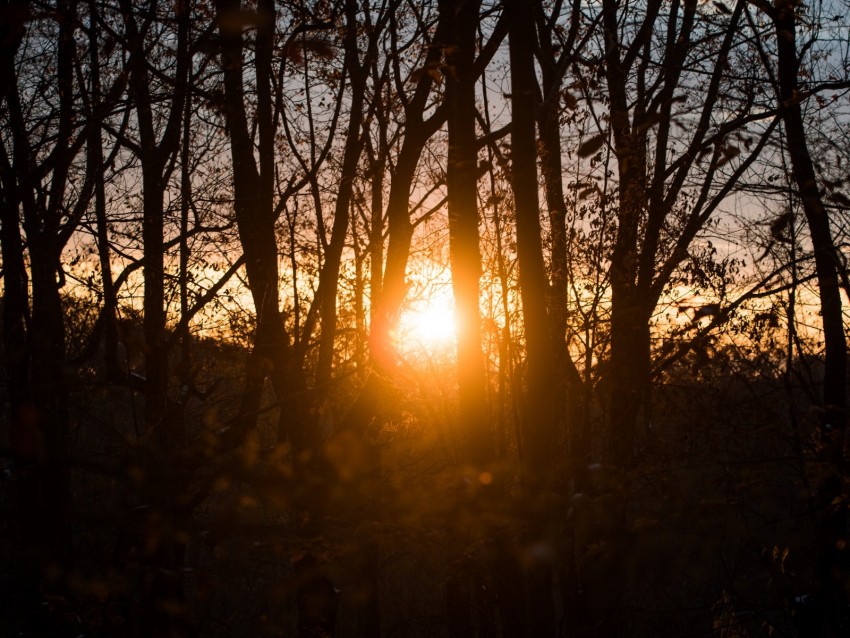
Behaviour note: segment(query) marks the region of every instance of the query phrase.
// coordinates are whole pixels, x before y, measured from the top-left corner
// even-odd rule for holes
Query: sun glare
[[[402,313],[396,334],[397,344],[400,350],[430,352],[436,350],[444,350],[455,346],[456,330],[453,300],[450,293],[435,295],[427,299],[418,300],[412,303],[408,309]]]

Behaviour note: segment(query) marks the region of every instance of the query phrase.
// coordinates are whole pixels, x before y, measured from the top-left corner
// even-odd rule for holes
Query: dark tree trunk
[[[480,289],[481,262],[479,228],[475,86],[476,76],[474,68],[476,40],[481,0],[462,0],[458,2],[443,0],[439,5],[441,21],[448,25],[445,44],[445,96],[448,130],[447,185],[451,271],[455,310],[459,412],[459,429],[464,441],[462,462],[473,469],[473,478],[488,467],[492,472],[493,446],[486,392],[481,338]],[[460,552],[450,560],[450,572],[446,585],[446,604],[450,636],[490,636],[495,632],[491,619],[478,595],[482,588],[468,557]],[[467,519],[475,516],[473,508],[485,508],[495,486],[490,486],[455,505],[466,513],[460,518]],[[467,547],[473,544],[471,530],[462,528],[457,530],[459,547]],[[496,557],[488,567],[496,573],[501,557]],[[478,529],[474,533],[490,535],[493,531]],[[509,602],[515,606],[522,601],[521,597]]]
[[[344,66],[351,79],[351,92],[349,110],[349,122],[338,186],[331,237],[325,255],[325,261],[320,274],[320,280],[322,328],[320,341],[316,384],[322,392],[327,391],[331,378],[336,330],[337,295],[342,254],[348,230],[353,187],[363,147],[361,132],[368,67],[360,62],[357,38],[357,6],[353,0],[347,0],[345,10],[346,18],[345,53]],[[376,54],[372,44],[366,57]]]
[[[610,351],[605,377],[608,382],[607,448],[604,459],[621,478],[621,485],[607,505],[609,524],[599,533],[608,548],[607,567],[592,576],[589,589],[592,623],[604,637],[627,634],[626,597],[630,584],[622,567],[631,551],[626,512],[631,498],[628,475],[637,468],[641,414],[649,431],[651,375],[651,334],[649,322],[656,304],[676,268],[687,256],[691,242],[763,147],[764,137],[719,186],[715,182],[719,153],[716,149],[707,171],[700,174],[701,184],[689,202],[685,222],[673,237],[666,228],[675,205],[681,204],[697,155],[708,146],[706,140],[736,34],[744,3],[736,1],[723,31],[718,32],[719,45],[697,123],[690,136],[686,152],[677,152],[670,131],[674,121],[672,107],[687,56],[692,49],[691,36],[698,5],[695,0],[670,3],[667,18],[659,22],[663,1],[649,0],[642,9],[643,15],[634,32],[623,28],[624,6],[614,0],[603,0],[601,12],[605,49],[605,73],[610,103],[609,132],[616,157],[619,183],[616,237],[610,258],[611,318]],[[655,41],[665,42],[658,54],[664,68],[655,78],[650,59]],[[672,248],[666,255],[660,254],[665,239]],[[743,118],[723,125],[731,132]],[[658,24],[666,24],[665,32],[659,33]]]
[[[369,251],[370,269],[369,273],[370,293],[370,324],[374,322],[376,310],[379,306],[379,300],[382,288],[384,261],[384,216],[383,195],[386,164],[384,157],[385,145],[378,149],[378,156],[372,161],[371,172],[371,189],[369,243]],[[385,134],[380,136],[384,138]]]
[[[138,123],[139,149],[142,177],[142,226],[144,295],[145,437],[150,448],[144,458],[144,480],[140,492],[143,508],[135,531],[141,566],[140,601],[140,630],[143,636],[193,636],[194,628],[183,592],[183,570],[190,516],[187,491],[190,468],[185,465],[183,454],[186,444],[182,421],[171,407],[168,395],[169,375],[165,299],[165,229],[164,200],[168,180],[166,167],[179,150],[190,66],[189,39],[190,10],[187,2],[179,1],[175,6],[177,27],[176,64],[173,79],[175,88],[162,131],[158,133],[154,103],[149,80],[149,60],[145,48],[145,35],[136,19],[137,8],[127,1],[122,4],[129,54],[129,84]]]
[[[164,226],[164,199],[166,187],[165,167],[169,158],[177,151],[189,68],[188,49],[188,7],[178,4],[178,28],[177,67],[174,79],[176,88],[162,139],[157,139],[153,100],[150,89],[147,53],[145,49],[145,34],[139,31],[133,5],[125,1],[122,6],[126,28],[129,53],[130,88],[138,121],[139,155],[142,171],[143,208],[142,223],[142,240],[145,253],[143,269],[144,285],[144,312],[143,325],[145,340],[145,426],[150,436],[161,437],[161,443],[170,436],[167,419],[167,388],[168,384],[165,327]]]
[[[581,380],[575,365],[570,356],[566,336],[569,311],[569,272],[567,246],[567,201],[564,193],[560,118],[562,113],[561,102],[563,79],[568,63],[574,59],[573,46],[580,26],[579,3],[574,3],[570,17],[570,28],[563,48],[553,38],[553,27],[557,16],[547,18],[540,3],[535,3],[533,12],[536,17],[539,40],[538,54],[541,60],[542,99],[538,111],[538,121],[540,160],[546,203],[548,210],[550,241],[550,279],[548,306],[554,352],[555,383],[553,411],[559,443],[566,442],[570,456],[576,436],[574,424],[580,422],[579,401],[569,399],[580,390]]]
[[[397,160],[395,172],[392,177],[386,215],[389,234],[384,272],[381,284],[381,292],[373,311],[369,342],[373,361],[386,373],[395,367],[396,355],[390,339],[390,333],[396,322],[407,292],[406,272],[413,232],[409,209],[410,203],[410,194],[417,164],[430,134],[423,130],[423,122],[408,121],[404,141]]]
[[[787,139],[787,150],[791,160],[793,174],[800,196],[813,244],[824,334],[825,358],[823,397],[824,416],[823,425],[828,431],[833,430],[835,461],[839,466],[842,462],[844,433],[846,418],[846,367],[847,349],[844,330],[836,251],[829,223],[829,216],[821,196],[813,162],[809,151],[798,93],[798,80],[799,62],[797,55],[795,3],[783,1],[776,4],[776,21],[778,60],[778,75],[782,113]]]
[[[102,313],[104,348],[104,359],[107,379],[119,379],[118,353],[117,298],[111,264],[109,236],[106,207],[105,172],[102,133],[100,126],[90,125],[88,131],[88,138],[86,144],[88,171],[95,176],[94,191],[94,206],[98,255],[101,271],[101,283],[103,294],[103,308]],[[97,107],[102,101],[102,91],[98,42],[100,32],[97,7],[94,0],[89,0],[88,6],[89,14],[88,36],[90,43],[90,70],[91,76],[90,99],[92,106],[88,114],[94,123],[97,116]]]
[[[552,344],[546,297],[548,286],[543,257],[537,175],[537,141],[535,127],[538,89],[533,54],[535,39],[532,17],[525,3],[512,0],[506,4],[510,24],[511,98],[512,111],[511,152],[512,164],[511,181],[514,193],[520,286],[528,363],[526,408],[523,420],[523,445],[526,456],[525,465],[545,473],[552,460],[552,400],[549,384],[553,371]]]
[[[800,64],[797,51],[796,26],[797,2],[781,0],[773,6],[778,57],[777,61],[780,105],[787,141],[787,150],[813,245],[823,331],[825,358],[820,424],[822,437],[826,443],[822,456],[834,469],[818,486],[819,514],[819,545],[815,571],[815,612],[808,622],[799,624],[800,635],[804,638],[844,636],[850,627],[847,609],[847,550],[843,549],[847,531],[847,509],[840,505],[848,477],[844,456],[846,420],[847,346],[845,337],[836,249],[830,227],[829,217],[819,189],[814,164],[809,150],[799,95],[798,75]]]
[[[255,73],[257,85],[257,128],[259,135],[259,168],[254,156],[254,144],[249,132],[243,84],[243,38],[239,21],[240,2],[236,0],[218,0],[217,7],[224,75],[224,112],[230,141],[233,166],[234,208],[240,240],[245,256],[249,287],[255,307],[257,323],[240,413],[243,431],[250,432],[255,429],[264,380],[271,379],[280,403],[281,419],[279,437],[282,442],[288,439],[299,450],[315,444],[316,430],[309,410],[305,378],[292,352],[290,341],[279,307],[279,283],[274,208],[274,128],[271,94],[272,54],[276,15],[273,3],[265,1],[258,6],[257,53],[255,57]]]
[[[38,632],[47,629],[43,624],[40,587],[44,549],[38,539],[43,535],[39,481],[39,460],[42,455],[39,427],[35,419],[29,384],[30,360],[27,325],[29,316],[28,280],[20,231],[19,214],[19,200],[15,183],[8,165],[4,166],[0,225],[3,265],[3,317],[4,355],[10,407],[9,430],[6,435],[15,468],[15,481],[19,528],[19,537],[15,539],[22,551],[19,561],[20,585],[9,604],[19,608],[22,627],[27,631]]]
[[[451,267],[457,329],[459,398],[461,427],[467,440],[469,461],[482,467],[492,462],[493,448],[485,389],[485,378],[482,353],[479,281],[482,269],[479,243],[477,181],[477,157],[475,87],[475,38],[479,17],[480,1],[464,0],[457,3],[441,2],[441,17],[453,27],[447,36],[446,59],[446,97],[449,139],[447,177]]]
[[[60,236],[69,170],[76,151],[72,148],[75,44],[74,38],[75,4],[63,0],[55,7],[59,28],[55,69],[59,100],[50,165],[38,165],[39,155],[31,146],[20,100],[15,54],[25,27],[10,20],[0,56],[3,89],[10,126],[12,158],[11,163],[4,148],[0,169],[2,244],[4,284],[4,335],[11,408],[9,443],[14,460],[22,551],[21,613],[24,631],[44,635],[68,630],[62,618],[52,618],[46,600],[51,596],[63,597],[71,556],[67,519],[70,496],[70,475],[68,463],[68,400],[65,373],[65,327],[60,292],[62,240]],[[22,214],[28,254],[25,260],[20,218]],[[27,16],[26,8],[23,14],[7,13],[11,18]],[[43,189],[43,174],[50,184]],[[30,277],[25,272],[29,261]]]
[[[611,259],[610,277],[612,294],[611,311],[610,407],[607,436],[611,461],[622,469],[630,468],[634,454],[636,421],[643,402],[646,387],[649,382],[648,316],[643,309],[648,303],[654,305],[654,300],[647,300],[637,284],[639,258],[638,233],[641,218],[646,209],[646,136],[631,131],[628,97],[626,93],[627,79],[619,51],[617,15],[613,2],[606,2],[603,8],[607,58],[606,67],[611,105],[610,120],[620,173],[618,223],[616,240]]]
[[[527,368],[525,404],[522,415],[523,469],[529,504],[527,543],[546,543],[551,541],[545,535],[545,520],[548,514],[539,498],[552,478],[554,432],[553,399],[549,383],[554,372],[551,326],[547,311],[547,293],[548,285],[543,258],[537,175],[536,98],[539,93],[534,64],[535,31],[532,13],[526,3],[519,0],[509,0],[504,7],[508,15],[512,117],[511,140],[511,178],[515,206],[520,293],[523,311]],[[527,632],[529,636],[551,636],[556,634],[556,625],[551,578],[551,565],[543,560],[525,566]]]
[[[609,422],[607,435],[608,457],[615,466],[624,470],[632,469],[635,463],[637,422],[641,409],[645,407],[645,401],[650,381],[650,340],[649,315],[646,309],[648,304],[640,289],[619,280],[616,285],[612,282],[611,325],[611,356],[608,373],[610,377]]]
[[[619,172],[618,227],[610,265],[611,307],[611,342],[608,371],[609,387],[606,441],[607,449],[606,460],[620,472],[628,472],[635,463],[637,421],[644,402],[650,380],[649,313],[655,302],[646,288],[638,285],[640,257],[639,228],[647,206],[647,134],[631,128],[630,108],[642,113],[643,104],[630,105],[628,91],[630,64],[621,57],[620,36],[616,2],[605,1],[602,8],[606,58],[606,75],[610,101],[610,124]],[[615,493],[610,504],[609,525],[599,533],[608,547],[607,566],[597,565],[588,578],[588,602],[590,626],[601,636],[613,638],[622,635],[625,625],[624,617],[626,576],[617,558],[625,554],[626,510],[629,496],[625,488]],[[646,10],[648,24],[652,25],[659,3],[654,1]]]
[[[240,18],[241,4],[238,0],[218,0],[216,4],[224,79],[224,111],[232,155],[235,218],[245,258],[249,286],[256,312],[256,328],[253,348],[249,359],[240,413],[240,427],[243,439],[255,435],[265,378],[271,379],[279,405],[278,441],[291,444],[299,489],[296,508],[301,512],[296,532],[301,543],[309,544],[323,537],[330,477],[323,453],[321,436],[303,368],[293,348],[280,311],[278,256],[275,228],[274,186],[276,129],[272,98],[274,38],[277,18],[274,0],[260,0],[257,6],[256,48],[253,73],[256,82],[257,162],[247,114],[243,81],[243,36]],[[304,637],[333,634],[338,600],[322,562],[309,553],[295,567],[296,600],[298,615],[296,634]],[[347,226],[347,217],[340,216],[341,231]]]
[[[445,120],[445,109],[439,109],[427,119],[423,119],[427,107],[433,81],[429,74],[423,73],[417,82],[413,94],[405,106],[405,127],[404,138],[395,163],[395,170],[391,177],[390,191],[386,211],[388,238],[385,265],[379,298],[374,301],[369,341],[371,356],[381,375],[392,371],[396,365],[396,354],[391,343],[390,333],[397,320],[407,293],[406,272],[413,234],[413,227],[410,217],[410,197],[418,163],[427,142]],[[442,51],[437,47],[431,47],[426,57],[425,67],[438,65]],[[433,38],[437,42],[443,41],[447,25],[439,21]]]

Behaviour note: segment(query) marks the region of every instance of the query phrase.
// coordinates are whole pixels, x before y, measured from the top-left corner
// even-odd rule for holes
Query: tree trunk
[[[59,29],[55,70],[59,96],[51,167],[37,166],[38,156],[31,146],[20,102],[15,54],[20,41],[15,33],[2,45],[3,88],[11,131],[12,163],[3,150],[0,213],[4,284],[4,333],[11,408],[9,443],[14,458],[22,551],[21,614],[25,631],[44,635],[67,631],[62,618],[51,618],[47,598],[62,595],[72,555],[67,520],[70,497],[70,474],[68,462],[68,400],[65,373],[65,326],[60,294],[61,248],[59,229],[66,200],[67,178],[74,154],[72,148],[75,39],[74,35],[75,5],[66,1],[57,5]],[[21,235],[20,212],[26,237],[27,260]],[[25,268],[28,260],[31,274],[29,281]],[[44,188],[41,171],[50,185]]]
[[[20,571],[20,586],[8,604],[18,606],[22,626],[26,631],[37,632],[44,631],[40,590],[41,582],[43,549],[38,541],[43,529],[40,518],[41,498],[39,486],[39,458],[42,454],[41,439],[32,404],[29,381],[30,363],[27,328],[29,313],[28,280],[20,231],[17,190],[10,171],[4,169],[0,224],[0,239],[2,243],[3,273],[3,321],[4,351],[10,410],[9,429],[6,437],[15,467],[15,482],[18,513],[21,554],[19,565]]]
[[[110,258],[110,247],[106,207],[105,174],[102,133],[100,126],[90,126],[86,148],[89,172],[95,175],[94,194],[94,204],[98,257],[101,269],[101,283],[103,294],[103,308],[102,312],[104,347],[104,359],[107,379],[115,380],[119,377],[118,362],[118,345],[117,300]],[[98,13],[95,0],[89,0],[88,6],[89,14],[90,68],[91,78],[90,99],[92,106],[87,116],[93,119],[97,117],[96,109],[102,102],[102,93],[99,52],[97,44],[100,32],[98,21]]]
[[[566,336],[569,311],[569,275],[566,225],[568,213],[563,181],[561,130],[560,126],[562,85],[566,64],[574,55],[570,48],[575,39],[579,22],[577,13],[578,5],[573,6],[566,50],[562,49],[553,42],[551,25],[546,23],[541,6],[536,3],[535,12],[538,16],[539,47],[541,60],[542,99],[538,112],[540,163],[548,212],[551,249],[548,306],[554,352],[555,382],[558,386],[554,393],[553,415],[559,443],[566,442],[572,457],[575,424],[580,422],[580,401],[570,401],[571,396],[579,390],[582,381],[570,355]],[[560,52],[560,57],[556,59],[556,52]]]
[[[453,2],[442,0],[439,5],[440,19],[448,25],[445,44],[445,96],[448,130],[447,187],[451,270],[455,310],[459,412],[459,430],[463,439],[462,463],[472,468],[473,481],[485,469],[493,470],[493,446],[486,390],[481,337],[481,320],[479,307],[481,264],[477,183],[477,155],[475,85],[476,76],[474,70],[476,37],[481,0],[464,0]],[[451,556],[445,594],[450,636],[493,636],[492,620],[476,598],[483,585],[469,564],[470,560],[462,551]],[[478,508],[486,508],[495,486],[491,484],[473,496],[463,497],[455,506],[467,512],[461,518],[470,519]],[[460,528],[456,530],[458,548],[474,546],[470,529]],[[490,557],[489,571],[496,573],[503,556]],[[490,536],[495,530],[479,530],[475,534]],[[509,601],[515,607],[522,599]]]
[[[161,134],[158,129],[149,79],[149,60],[145,52],[145,34],[139,30],[134,5],[125,1],[122,6],[129,50],[129,83],[138,123],[139,149],[142,177],[142,225],[144,297],[145,438],[150,447],[148,456],[156,461],[144,463],[144,481],[140,491],[143,507],[136,529],[136,541],[141,563],[140,612],[140,630],[143,636],[193,636],[194,629],[183,591],[183,571],[190,512],[187,508],[188,468],[181,457],[186,445],[182,422],[171,407],[168,395],[168,351],[165,302],[165,229],[164,200],[167,187],[166,165],[179,150],[190,66],[189,41],[189,5],[179,1],[175,7],[177,23],[176,65],[173,78],[175,88]]]
[[[554,372],[551,326],[547,312],[547,284],[542,248],[537,176],[536,97],[539,93],[533,56],[535,37],[533,18],[526,3],[520,0],[509,0],[504,7],[508,14],[512,117],[511,140],[511,173],[516,219],[520,293],[522,302],[527,364],[526,393],[522,419],[524,483],[530,502],[527,541],[528,545],[549,543],[545,530],[548,514],[542,497],[552,479],[554,432],[553,398],[549,384]],[[529,636],[555,636],[556,625],[551,578],[551,565],[544,558],[525,566],[527,631]]]
[[[447,177],[451,267],[457,334],[459,399],[461,428],[467,440],[467,459],[482,468],[493,461],[493,448],[485,389],[485,375],[482,355],[479,281],[482,269],[479,242],[479,220],[477,190],[477,163],[475,87],[475,39],[481,1],[464,0],[458,3],[441,2],[441,17],[453,26],[447,38],[446,59],[447,67],[445,101],[448,107],[448,160]]]
[[[368,68],[360,62],[357,39],[357,8],[354,0],[347,0],[345,9],[346,17],[345,55],[344,66],[351,79],[351,91],[349,111],[349,122],[340,174],[330,242],[325,253],[325,261],[320,274],[322,330],[320,341],[316,384],[321,392],[326,392],[331,378],[336,330],[337,295],[342,254],[349,225],[349,211],[353,194],[353,187],[363,146],[361,131]],[[368,54],[374,54],[371,46]]]
[[[278,441],[292,446],[296,477],[300,488],[296,509],[308,513],[298,517],[297,533],[302,543],[309,543],[323,536],[330,476],[324,457],[321,437],[303,369],[293,349],[279,309],[279,281],[274,207],[275,141],[276,131],[271,92],[272,87],[274,40],[277,16],[273,0],[262,0],[258,3],[254,75],[257,87],[256,110],[258,141],[258,164],[247,116],[243,83],[243,38],[239,0],[216,0],[224,81],[224,112],[231,146],[235,215],[257,322],[253,347],[248,363],[240,413],[240,426],[243,438],[255,435],[265,378],[271,379],[279,405]],[[306,637],[333,633],[338,601],[322,563],[308,553],[296,566],[297,635]]]
[[[802,637],[846,635],[848,629],[846,584],[848,576],[846,550],[841,549],[847,534],[846,508],[839,504],[848,478],[844,457],[846,418],[846,401],[847,347],[845,338],[836,250],[829,223],[829,217],[821,196],[814,165],[808,146],[798,90],[798,75],[800,63],[797,52],[796,29],[796,3],[784,0],[774,4],[780,105],[787,138],[787,150],[813,244],[825,349],[825,360],[820,423],[823,440],[827,442],[822,457],[832,465],[832,470],[819,486],[818,497],[821,507],[819,514],[819,545],[815,571],[815,612],[810,622],[798,626]]]
[[[546,295],[548,286],[543,257],[537,176],[536,97],[539,93],[533,59],[534,27],[531,15],[524,3],[512,0],[505,5],[510,17],[511,104],[512,109],[511,149],[512,165],[511,181],[514,193],[520,286],[528,363],[526,408],[523,420],[523,443],[526,456],[525,465],[545,473],[552,460],[552,400],[549,384],[553,370],[552,345]]]
[[[785,1],[777,3],[776,21],[778,60],[778,75],[782,113],[788,143],[787,148],[791,161],[793,174],[800,196],[813,244],[825,343],[825,362],[823,396],[824,414],[822,424],[827,431],[833,431],[835,461],[839,466],[842,460],[844,432],[846,419],[846,365],[847,349],[842,316],[842,304],[836,258],[836,250],[829,224],[829,217],[819,190],[814,165],[809,151],[798,93],[797,75],[799,68],[796,46],[796,32],[795,3]]]

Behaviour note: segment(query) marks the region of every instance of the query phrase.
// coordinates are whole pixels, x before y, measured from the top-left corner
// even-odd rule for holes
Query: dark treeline
[[[679,0],[245,0],[0,0],[0,248],[2,252],[2,413],[0,435],[0,634],[11,636],[450,636],[455,637],[850,636],[846,337],[850,188],[850,10],[845,1]],[[450,347],[416,334],[411,309],[440,299],[442,285],[452,293],[456,338]]]

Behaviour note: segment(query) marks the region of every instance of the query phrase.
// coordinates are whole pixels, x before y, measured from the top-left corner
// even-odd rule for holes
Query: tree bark
[[[274,0],[259,0],[257,8],[256,48],[253,73],[256,84],[257,158],[247,116],[243,80],[243,41],[240,0],[216,0],[224,81],[224,114],[231,147],[235,217],[245,258],[249,286],[256,312],[256,328],[253,347],[248,363],[240,413],[240,423],[243,439],[255,435],[264,382],[270,378],[279,404],[278,442],[291,444],[299,491],[296,509],[308,514],[300,517],[296,533],[307,543],[323,536],[330,477],[322,446],[322,440],[303,368],[293,348],[280,311],[279,280],[275,226],[274,190],[276,125],[272,107],[273,53],[277,17]],[[338,601],[322,563],[308,553],[296,566],[297,635],[306,637],[333,633]]]
[[[525,406],[522,412],[523,468],[526,498],[530,501],[527,544],[548,543],[545,533],[545,518],[549,513],[544,510],[541,492],[545,494],[552,478],[554,433],[553,399],[549,384],[554,372],[551,326],[547,310],[547,293],[548,285],[543,258],[537,175],[536,98],[539,93],[534,64],[535,31],[533,17],[526,3],[519,0],[508,0],[505,5],[509,26],[509,41],[512,119],[511,138],[511,180],[515,205],[520,294],[522,303],[527,365]],[[556,631],[550,564],[543,559],[525,566],[527,631],[529,636],[553,636]]]
[[[357,6],[353,0],[347,0],[345,5],[346,25],[346,34],[344,39],[345,57],[343,64],[351,79],[351,90],[349,112],[349,122],[338,186],[331,237],[325,255],[325,260],[320,275],[322,329],[320,342],[316,385],[322,393],[327,391],[331,378],[336,331],[337,296],[342,253],[348,232],[353,187],[364,143],[361,133],[368,67],[360,62],[357,38]],[[367,57],[374,55],[376,41],[373,33]]]
[[[440,2],[441,17],[452,26],[447,36],[446,59],[447,66],[445,102],[448,107],[448,160],[447,177],[451,267],[457,334],[459,399],[461,428],[467,440],[467,458],[477,466],[484,467],[493,461],[493,446],[489,423],[481,338],[481,322],[479,306],[481,265],[477,187],[477,162],[475,86],[475,40],[481,2],[474,0],[464,0],[458,3]]]
[[[832,235],[828,213],[819,190],[815,168],[809,148],[800,101],[798,78],[800,63],[797,52],[796,23],[796,2],[780,0],[773,6],[773,16],[776,33],[778,75],[780,107],[787,139],[787,149],[813,246],[819,295],[825,354],[820,424],[822,437],[826,444],[822,457],[831,464],[832,470],[818,487],[818,498],[820,503],[818,556],[815,564],[816,612],[810,622],[798,626],[802,637],[845,635],[848,628],[846,614],[847,596],[845,587],[848,575],[846,550],[840,549],[847,534],[846,509],[839,504],[848,478],[844,455],[846,419],[847,349],[844,327],[836,248]]]
[[[104,358],[107,379],[119,379],[118,355],[117,298],[111,264],[105,190],[103,144],[101,127],[92,125],[89,130],[86,148],[90,172],[96,176],[94,187],[94,200],[96,231],[98,254],[101,270],[101,283],[103,294],[103,307],[102,314],[104,345]],[[89,12],[90,69],[91,77],[90,100],[92,107],[88,114],[91,119],[97,118],[96,105],[101,105],[102,97],[99,51],[97,44],[100,32],[97,8],[95,0],[89,0],[88,6]]]
[[[51,152],[40,166],[38,152],[32,146],[20,99],[15,55],[24,29],[4,40],[0,60],[6,109],[10,124],[12,162],[2,151],[0,217],[4,280],[4,332],[11,407],[9,442],[14,461],[22,550],[21,614],[25,631],[46,635],[68,630],[63,619],[51,617],[46,601],[49,596],[65,596],[64,585],[72,560],[67,522],[70,499],[70,474],[67,449],[69,428],[67,382],[65,376],[65,325],[60,293],[61,275],[62,227],[69,173],[77,151],[71,142],[74,126],[74,79],[76,5],[68,0],[58,2],[55,15],[59,27],[55,71],[59,96]],[[26,240],[27,259],[21,235],[21,212]],[[29,278],[25,269],[28,260],[30,269]]]
[[[481,262],[479,228],[475,86],[476,76],[474,68],[477,29],[481,4],[480,0],[462,0],[458,2],[443,0],[439,3],[440,20],[449,26],[445,34],[445,86],[444,103],[447,107],[448,151],[446,171],[451,271],[455,311],[459,415],[458,423],[463,442],[462,464],[471,469],[473,481],[486,469],[493,471],[494,454],[481,341],[480,290]],[[493,636],[492,620],[477,599],[483,587],[469,565],[470,559],[459,551],[449,559],[450,572],[446,585],[446,605],[450,636]],[[456,507],[465,512],[463,520],[474,516],[473,508],[486,508],[496,486],[488,485],[474,496],[462,497]],[[457,545],[462,548],[473,545],[471,530],[460,527],[457,531]],[[504,556],[495,556],[488,567],[495,575]],[[491,536],[495,530],[478,529],[475,534]],[[520,598],[506,604],[522,603]]]
[[[165,299],[165,195],[168,187],[167,165],[179,150],[190,67],[189,39],[190,9],[186,1],[176,3],[176,64],[173,79],[175,88],[162,131],[158,131],[149,74],[150,60],[146,51],[145,35],[136,20],[137,8],[125,1],[122,5],[129,56],[129,86],[136,112],[139,140],[138,151],[142,175],[142,227],[144,295],[145,433],[153,462],[144,463],[145,479],[141,489],[143,510],[136,531],[140,536],[136,539],[142,567],[140,592],[141,608],[140,629],[143,636],[192,636],[195,632],[183,590],[183,571],[190,517],[187,488],[190,468],[185,467],[181,455],[186,445],[183,423],[172,407],[168,397],[169,375]]]

